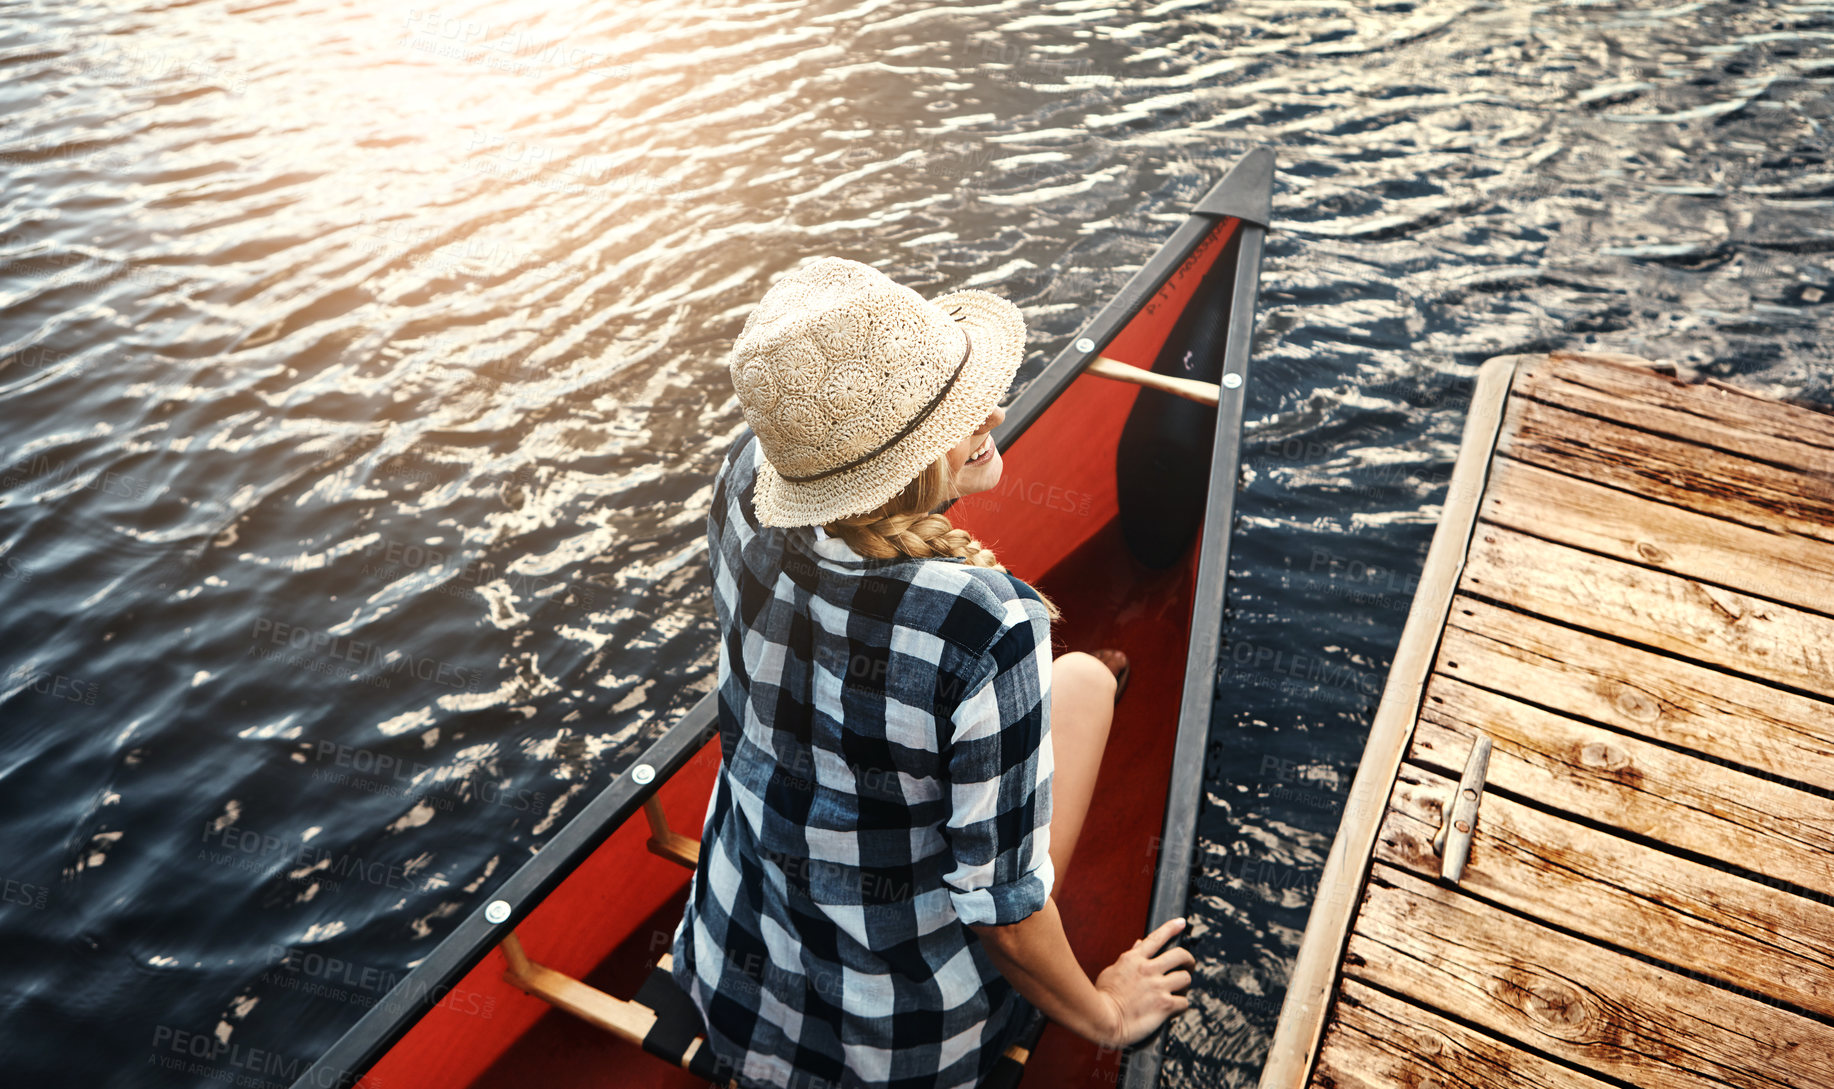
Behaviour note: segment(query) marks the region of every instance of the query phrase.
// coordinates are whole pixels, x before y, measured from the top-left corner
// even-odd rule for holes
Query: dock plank
[[[1592,417],[1538,401],[1512,396],[1506,405],[1496,453],[1521,461],[1647,496],[1686,509],[1766,529],[1834,541],[1834,479],[1810,472],[1787,470],[1771,464]]]
[[[1481,522],[1473,536],[1459,591],[1485,597],[1523,610],[1763,679],[1834,698],[1834,618],[1682,576],[1657,571]]]
[[[1304,937],[1260,1089],[1599,1088],[1676,1089],[1834,1089],[1834,593],[1834,415],[1710,382],[1677,381],[1633,356],[1560,353],[1492,358],[1481,368],[1446,505]],[[1445,881],[1435,840],[1480,731],[1494,744],[1461,879]]]
[[[1526,362],[1519,368],[1511,395],[1544,401],[1569,410],[1607,418],[1686,441],[1813,473],[1834,474],[1834,415],[1700,384],[1688,383],[1645,369],[1555,357]]]
[[[1826,790],[1834,790],[1834,703],[1571,628],[1463,595],[1455,601],[1440,647],[1440,668],[1498,691],[1529,694],[1538,705],[1653,740]]]
[[[1348,979],[1338,997],[1334,1021],[1323,1042],[1313,1085],[1318,1089],[1392,1089],[1397,1086],[1436,1086],[1442,1089],[1610,1089],[1608,1083]]]
[[[1487,784],[1544,806],[1799,886],[1825,896],[1834,896],[1834,799],[1803,791],[1632,737],[1587,724],[1438,673],[1428,687],[1427,701],[1415,731],[1408,761],[1457,777],[1479,728],[1494,740]]]
[[[1674,574],[1718,584],[1745,593],[1794,604],[1830,616],[1834,609],[1834,543],[1792,533],[1782,533],[1716,518],[1504,457],[1494,464],[1480,514],[1483,521]]]
[[[1470,859],[1459,888],[1590,939],[1648,956],[1684,970],[1824,1016],[1834,1015],[1834,906],[1820,903],[1541,811],[1489,791],[1482,796]],[[1442,821],[1442,806],[1456,788],[1457,780],[1410,764],[1402,769],[1376,845],[1376,859],[1430,880],[1438,878],[1441,860],[1432,843]]]
[[[1521,1045],[1647,1089],[1793,1089],[1834,1084],[1834,1028],[1582,940],[1376,862],[1344,960],[1346,977],[1373,983],[1448,1016],[1483,1026]]]

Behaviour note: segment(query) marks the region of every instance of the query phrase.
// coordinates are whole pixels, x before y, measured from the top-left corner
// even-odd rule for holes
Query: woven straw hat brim
[[[932,463],[979,428],[1006,395],[1025,355],[1025,325],[1021,309],[1004,297],[976,288],[942,294],[930,301],[968,330],[974,349],[954,386],[925,421],[894,446],[859,466],[816,481],[797,483],[785,480],[763,455],[758,457],[753,511],[762,525],[784,527],[815,525],[873,510],[895,496]]]

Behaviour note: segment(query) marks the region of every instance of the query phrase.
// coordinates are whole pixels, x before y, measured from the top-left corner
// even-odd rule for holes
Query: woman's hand
[[[1185,969],[1196,963],[1193,953],[1181,947],[1153,954],[1186,927],[1185,918],[1176,918],[1166,922],[1138,942],[1097,977],[1094,985],[1113,1008],[1111,1019],[1097,1044],[1114,1049],[1130,1046],[1149,1035],[1173,1015],[1190,1007],[1189,999],[1177,993],[1189,985],[1192,976]]]
[[[1054,898],[1047,897],[1044,907],[1019,922],[1002,925],[970,924],[995,966],[1022,995],[1050,1019],[1100,1046],[1117,1049],[1140,1041],[1172,1015],[1189,1007],[1188,999],[1175,993],[1189,984],[1191,975],[1182,969],[1194,964],[1194,956],[1182,947],[1151,955],[1186,927],[1184,918],[1171,920],[1141,940],[1092,982],[1071,951]]]

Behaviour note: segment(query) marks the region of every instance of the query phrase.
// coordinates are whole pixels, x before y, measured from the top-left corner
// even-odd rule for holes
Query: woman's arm
[[[1137,1042],[1190,1003],[1176,992],[1189,984],[1193,955],[1182,947],[1153,955],[1184,927],[1183,918],[1170,921],[1139,941],[1092,983],[1074,956],[1050,891],[1056,879],[1049,854],[1051,752],[1048,732],[1052,660],[1048,615],[1034,599],[1018,598],[1006,605],[1000,629],[990,641],[977,680],[950,715],[954,726],[947,749],[949,815],[941,829],[954,865],[944,876],[959,920],[975,932],[998,970],[1039,1012],[1100,1046],[1118,1048]]]
[[[1053,897],[1041,909],[1017,923],[999,926],[975,924],[971,927],[1004,977],[1041,1013],[1086,1039],[1108,1047],[1119,1035],[1120,1010],[1112,1001],[1104,997],[1079,965],[1066,937]]]
[[[1172,919],[1138,942],[1093,982],[1080,966],[1068,942],[1054,898],[1047,898],[1044,907],[1016,923],[1005,925],[970,925],[1002,974],[1042,1014],[1101,1047],[1120,1048],[1140,1041],[1172,1015],[1189,1007],[1189,1000],[1176,992],[1190,984],[1190,973],[1182,970],[1195,962],[1192,953],[1180,947],[1152,955],[1184,927],[1184,918]]]

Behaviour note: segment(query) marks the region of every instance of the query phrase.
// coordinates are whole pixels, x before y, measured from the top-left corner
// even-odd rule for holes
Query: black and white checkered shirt
[[[1017,1029],[1017,997],[966,924],[1013,924],[1044,906],[1054,878],[1048,847],[1053,762],[1048,717],[1052,651],[1047,613],[1035,590],[1006,573],[947,558],[874,560],[811,527],[762,527],[752,507],[758,441],[744,428],[716,478],[709,529],[709,559],[720,631],[718,710],[722,763],[702,837],[701,859],[673,945],[674,977],[701,1010],[713,1051],[748,1086],[941,1088],[975,1086]]]

